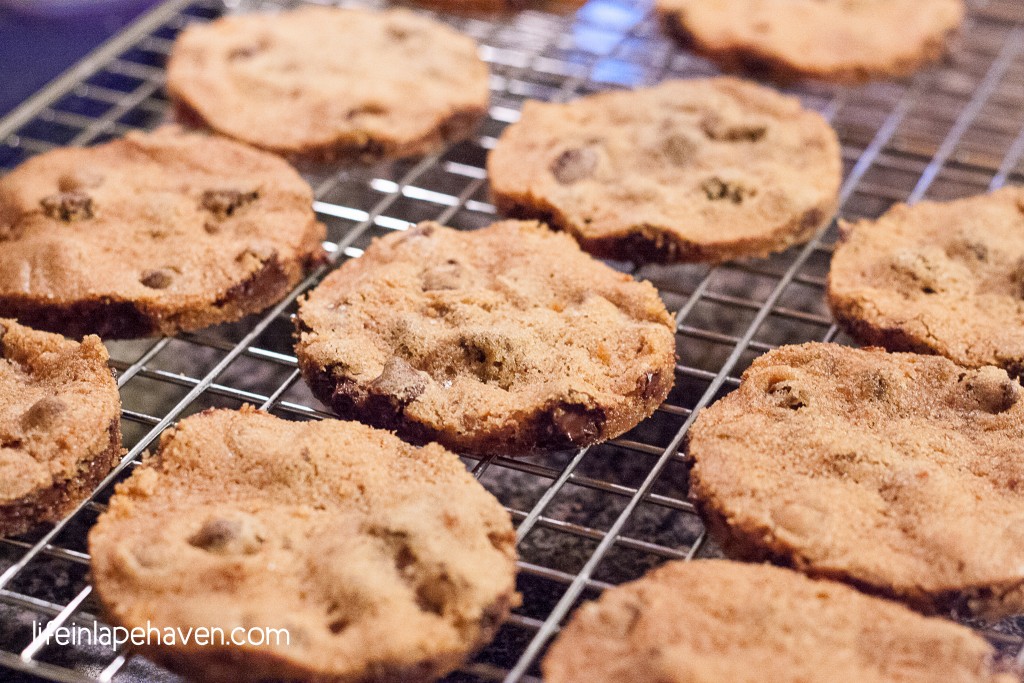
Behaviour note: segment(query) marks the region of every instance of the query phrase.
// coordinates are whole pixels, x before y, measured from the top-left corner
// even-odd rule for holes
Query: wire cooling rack
[[[583,451],[519,459],[465,460],[479,480],[508,507],[517,525],[520,571],[519,588],[525,599],[491,645],[450,680],[535,680],[545,647],[577,604],[664,561],[717,555],[687,497],[687,467],[678,450],[695,413],[734,387],[753,358],[781,344],[817,340],[846,342],[830,318],[822,295],[836,229],[832,226],[809,244],[768,259],[718,265],[647,266],[634,273],[655,283],[676,317],[679,358],[674,391],[655,415],[621,438]],[[248,402],[294,420],[329,417],[301,382],[292,349],[290,316],[297,296],[323,278],[322,270],[308,278],[285,301],[261,316],[177,338],[108,343],[122,395],[125,444],[130,450],[120,467],[76,513],[38,535],[0,541],[0,680],[110,681],[177,680],[173,675],[132,654],[89,647],[47,645],[36,623],[92,625],[98,610],[88,580],[86,533],[111,493],[165,428],[188,415],[212,406],[237,407]],[[332,266],[359,256],[371,239],[429,218],[469,230],[496,219],[486,188],[484,157],[527,98],[558,100],[604,89],[649,85],[665,78],[714,75],[714,66],[675,47],[664,37],[648,5],[632,0],[593,0],[569,15],[528,10],[506,17],[434,15],[477,39],[491,68],[492,106],[477,137],[421,160],[309,173],[319,217],[327,224]],[[807,84],[791,91],[828,118],[840,134],[846,170],[841,213],[845,218],[876,217],[895,201],[960,197],[1022,180],[1024,146],[1024,5],[1019,0],[978,0],[946,60],[904,82],[880,82],[856,89]],[[95,143],[167,120],[162,67],[176,32],[191,22],[207,21],[226,11],[280,8],[298,3],[195,0],[171,0],[159,6],[0,121],[0,169],[9,169],[29,156],[57,146]],[[1022,658],[1023,619],[975,625],[1008,656]]]

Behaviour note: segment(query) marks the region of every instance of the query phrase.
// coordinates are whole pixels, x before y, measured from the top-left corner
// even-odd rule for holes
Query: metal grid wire
[[[809,244],[767,259],[721,265],[646,266],[632,272],[655,283],[676,319],[679,356],[675,389],[655,415],[621,438],[586,450],[540,457],[465,460],[476,476],[510,511],[517,525],[522,602],[496,640],[450,680],[536,680],[543,651],[573,608],[611,585],[634,579],[666,560],[717,556],[687,498],[687,465],[678,450],[696,412],[730,390],[753,358],[781,344],[817,340],[847,342],[834,325],[822,297],[835,231],[831,226]],[[0,679],[22,680],[18,671],[58,681],[176,680],[174,676],[129,653],[44,644],[45,633],[33,637],[32,623],[91,625],[98,611],[87,579],[86,533],[113,490],[167,426],[204,408],[251,403],[293,420],[329,417],[301,382],[291,346],[291,315],[296,297],[324,277],[321,269],[270,311],[241,322],[175,338],[108,343],[122,395],[126,458],[78,511],[38,535],[0,541]],[[428,218],[469,230],[496,219],[486,191],[484,158],[505,125],[514,121],[525,98],[562,100],[602,89],[649,85],[665,78],[714,75],[714,66],[672,46],[643,0],[593,0],[571,15],[528,10],[508,17],[437,17],[479,40],[491,69],[492,106],[477,137],[425,159],[307,173],[316,193],[315,210],[328,227],[332,266],[360,255],[371,239]],[[846,173],[840,214],[847,219],[877,216],[894,202],[973,195],[1024,178],[1024,5],[1018,0],[976,0],[949,57],[905,82],[881,82],[855,89],[808,84],[790,91],[827,116],[841,136]],[[207,21],[227,10],[276,9],[296,2],[168,0],[0,121],[0,169],[10,169],[26,157],[56,146],[94,143],[167,120],[162,66],[175,34],[189,22]],[[1023,621],[975,625],[1009,656],[1022,657]]]

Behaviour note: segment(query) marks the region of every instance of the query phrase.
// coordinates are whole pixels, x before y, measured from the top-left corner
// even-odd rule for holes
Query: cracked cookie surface
[[[415,448],[389,433],[349,421],[288,422],[248,407],[240,411],[212,410],[186,419],[162,436],[159,453],[136,470],[118,489],[89,535],[93,584],[107,615],[118,625],[166,628],[219,627],[228,635],[237,628],[287,628],[289,642],[232,646],[151,646],[142,649],[147,656],[187,676],[210,681],[304,680],[331,681],[430,681],[458,667],[470,653],[490,640],[516,600],[514,533],[508,513],[468,472],[459,459],[436,444]]]
[[[711,531],[731,556],[746,559],[770,559],[818,576],[847,581],[864,590],[901,600],[925,612],[943,613],[950,610],[992,618],[1024,613],[1024,462],[1019,445],[1024,437],[1024,390],[1000,368],[968,369],[936,356],[853,349],[832,343],[782,347],[757,359],[744,374],[739,388],[701,413],[690,432],[688,452],[694,463],[690,490]]]
[[[135,133],[95,147],[59,149],[31,158],[0,180],[0,313],[39,328],[76,336],[92,333],[115,338],[175,334],[241,318],[275,303],[300,281],[307,267],[321,259],[324,228],[314,217],[310,186],[282,159],[226,139],[182,132],[172,126],[149,133]]]
[[[628,680],[637,683],[694,683],[700,681],[730,681],[736,683],[803,683],[822,680],[888,683],[899,680],[908,683],[1015,683],[1015,676],[999,672],[993,648],[970,629],[942,619],[923,617],[899,605],[863,594],[839,583],[810,579],[788,569],[718,560],[667,563],[638,580],[605,591],[600,598],[579,608],[552,646],[543,663],[544,680],[550,683],[608,683]]]
[[[24,533],[44,522],[56,522],[87,497],[117,463],[121,456],[120,403],[117,386],[108,365],[108,352],[96,336],[87,336],[80,344],[55,334],[33,330],[8,319],[0,319],[0,537]]]
[[[828,302],[839,323],[857,340],[894,350],[941,354],[965,366],[998,365],[1016,376],[1024,372],[1024,189],[1008,188],[989,194],[945,203],[926,201],[912,206],[898,205],[878,219],[841,225],[843,234],[833,256],[828,284]]]
[[[668,81],[653,88],[596,94],[565,104],[526,102],[520,120],[507,128],[487,160],[492,194],[500,211],[518,218],[540,218],[575,236],[585,250],[599,256],[637,261],[719,261],[780,251],[809,239],[834,214],[842,171],[838,138],[823,117],[802,107],[799,101],[756,84],[725,78]]]
[[[416,442],[435,440],[453,449],[482,454],[519,454],[583,446],[618,436],[652,413],[665,399],[674,381],[674,324],[653,286],[617,272],[580,251],[571,238],[533,222],[504,221],[476,231],[462,232],[430,223],[375,241],[361,258],[346,262],[300,303],[296,323],[300,335],[296,350],[302,372],[317,396],[341,415],[395,431]]]
[[[875,78],[906,76],[943,55],[950,34],[958,28],[964,17],[964,0],[657,0],[657,8],[667,28],[684,46],[712,59],[725,69],[785,81],[802,78],[816,78],[847,83],[859,83]]]
[[[307,7],[287,13],[232,15],[204,25],[192,25],[180,34],[169,56],[167,86],[181,120],[207,126],[220,133],[290,157],[315,160],[391,158],[423,154],[469,135],[486,112],[489,99],[488,68],[477,54],[477,43],[443,24],[404,10],[375,11],[321,7]]]

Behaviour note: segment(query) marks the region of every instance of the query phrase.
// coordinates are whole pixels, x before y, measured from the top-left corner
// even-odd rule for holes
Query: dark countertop
[[[4,3],[0,0],[0,116],[4,115],[130,22],[144,10],[156,4],[159,0],[125,0],[116,7],[78,13],[72,16],[33,16],[3,7]]]

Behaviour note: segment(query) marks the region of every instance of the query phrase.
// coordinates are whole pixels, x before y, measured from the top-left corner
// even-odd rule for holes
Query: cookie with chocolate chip
[[[768,254],[808,240],[835,212],[842,169],[837,135],[820,115],[804,109],[798,101],[758,85],[731,78],[669,81],[650,89],[601,93],[564,104],[526,102],[520,120],[506,129],[487,160],[492,194],[499,209],[512,216],[541,218],[575,236],[583,248],[595,255],[637,261],[718,261]]]
[[[402,10],[376,11],[307,6],[292,12],[227,16],[208,24],[193,24],[178,36],[168,60],[167,88],[180,119],[288,157],[318,161],[391,158],[425,154],[470,135],[485,114],[489,99],[488,68],[478,55],[475,41],[436,21]]]
[[[970,369],[936,356],[853,349],[832,343],[782,347],[757,359],[745,373],[738,389],[701,413],[689,433],[689,457],[694,461],[690,490],[711,531],[732,557],[784,563],[814,576],[843,580],[869,592],[897,599],[928,613],[956,612],[990,618],[1024,613],[1024,459],[1019,445],[1024,437],[1024,390],[999,367]]]
[[[684,46],[710,58],[726,70],[744,72],[778,81],[812,78],[848,83],[860,83],[875,78],[892,78],[906,76],[942,56],[950,36],[964,20],[964,0],[759,0],[657,0],[657,9],[668,31]]]
[[[509,514],[468,472],[459,459],[436,444],[416,448],[381,430],[343,421],[289,422],[247,407],[240,411],[212,410],[187,418],[162,436],[159,451],[120,486],[89,535],[92,584],[110,622],[127,628],[218,629],[232,641],[148,643],[139,649],[148,657],[192,679],[208,681],[431,681],[455,669],[475,650],[490,640],[518,597],[515,591],[515,537]]]
[[[91,148],[61,148],[32,158],[0,179],[0,315],[15,317],[27,325],[75,336],[91,333],[116,338],[174,334],[240,318],[276,303],[300,280],[309,266],[322,259],[324,230],[311,209],[312,191],[303,179],[280,158],[225,139],[186,133],[168,126],[152,133],[137,133]]]
[[[543,660],[544,680],[550,683],[612,683],[626,680],[637,683],[740,681],[747,683],[803,683],[820,680],[881,683],[895,681],[922,683],[1014,683],[1008,664],[998,660],[993,647],[969,629],[946,620],[921,616],[895,603],[868,596],[836,582],[810,579],[788,569],[718,560],[667,563],[638,580],[605,591],[598,600],[580,606]]]
[[[108,352],[96,336],[85,337],[80,344],[55,334],[33,330],[8,319],[0,319],[0,537],[24,533],[43,523],[57,521],[80,504],[109,473],[121,458],[120,403],[117,385],[108,366]]]
[[[1024,370],[1024,189],[1008,188],[986,195],[948,202],[922,202],[912,206],[898,205],[880,218],[842,225],[842,237],[833,256],[828,286],[828,300],[838,322],[856,339],[893,350],[940,354],[970,368],[996,364],[1018,377]]]
[[[462,232],[431,223],[375,241],[361,258],[346,262],[300,303],[296,321],[299,335],[296,351],[302,371],[317,396],[340,415],[390,429],[415,442],[436,441],[456,450],[481,454],[521,454],[583,446],[612,438],[632,428],[661,405],[673,384],[675,351],[673,321],[650,283],[636,281],[583,254],[571,238],[533,222],[504,221],[476,231]]]

